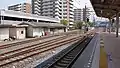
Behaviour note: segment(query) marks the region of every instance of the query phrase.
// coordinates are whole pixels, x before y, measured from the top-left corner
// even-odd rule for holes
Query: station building
[[[43,23],[29,22],[25,22],[18,24],[21,25],[28,26],[26,29],[27,35],[26,33],[27,37],[37,37],[41,36],[50,35],[58,33],[64,32],[66,27],[64,25],[55,23]]]
[[[0,40],[10,39],[8,38],[13,37],[15,37],[17,39],[25,39],[26,37],[26,32],[25,27],[26,27],[28,26],[20,25],[10,25],[4,24],[0,24]]]
[[[1,10],[0,13],[0,33],[1,31],[0,35],[1,39],[0,40],[6,39],[12,36],[14,36],[18,39],[23,39],[27,37],[43,36],[47,34],[48,36],[48,34],[52,34],[66,31],[66,26],[65,26],[62,24],[60,24],[60,20],[56,19],[57,18],[52,18],[44,16],[39,16],[32,14],[27,13],[19,12],[8,10]],[[16,34],[12,34],[15,33],[10,31],[15,31]],[[19,33],[25,34],[23,35],[19,35]],[[3,36],[6,35],[6,37]],[[4,33],[1,32],[6,32]]]

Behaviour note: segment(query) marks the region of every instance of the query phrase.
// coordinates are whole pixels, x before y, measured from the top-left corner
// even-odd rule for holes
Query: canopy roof
[[[115,16],[116,16],[116,12],[119,12],[120,10],[120,0],[90,0],[93,7],[95,11],[96,15],[100,17],[111,18]]]
[[[65,25],[58,23],[47,23],[35,22],[25,22],[18,24],[21,25],[31,25],[33,27],[43,27],[52,28],[56,28],[59,27],[57,28],[66,27]]]

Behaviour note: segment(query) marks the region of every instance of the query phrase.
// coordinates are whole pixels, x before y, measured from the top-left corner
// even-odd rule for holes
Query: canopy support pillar
[[[109,26],[109,33],[111,33],[111,24],[112,22],[110,17],[109,19],[109,23],[110,21]]]
[[[116,37],[120,36],[118,35],[119,31],[119,12],[117,12],[116,15]]]

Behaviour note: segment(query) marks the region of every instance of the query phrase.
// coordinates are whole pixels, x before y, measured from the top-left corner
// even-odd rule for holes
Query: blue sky
[[[26,1],[31,2],[31,0],[1,0],[0,5],[0,9],[8,9],[6,8],[10,5],[13,5],[18,3],[22,3]],[[92,7],[89,1],[90,0],[73,0],[74,2],[74,6],[77,6],[75,7],[74,8],[78,7],[76,8],[84,8],[85,2],[88,7]]]
[[[0,9],[8,9],[8,6],[20,3],[29,2],[30,4],[31,0],[1,0],[0,5]],[[92,6],[91,5],[90,0],[72,0],[74,1],[73,5],[74,3],[74,9],[79,8],[84,8],[85,7],[85,3],[87,7],[90,7],[90,10]],[[92,8],[92,10],[93,10],[93,9]],[[92,17],[92,16],[91,15],[91,17]]]
[[[7,9],[8,7],[8,6],[20,3],[22,3],[26,2],[26,1],[30,3],[32,1],[30,0],[1,0],[0,3],[0,9]],[[92,6],[90,2],[90,0],[72,0],[74,1],[73,5],[74,3],[74,8],[84,8],[85,7],[85,3],[87,7],[88,7],[93,11],[92,7],[91,9]],[[90,17],[91,17],[91,21],[93,17],[92,13]],[[98,19],[101,20],[101,19],[102,18]]]
[[[90,4],[90,0],[72,0],[74,1],[74,5],[78,8],[84,8],[85,7],[85,3],[87,7],[92,7],[91,2]]]
[[[13,5],[18,3],[22,3],[26,1],[27,0],[1,0],[0,3],[0,9],[8,9],[6,8],[10,5]]]

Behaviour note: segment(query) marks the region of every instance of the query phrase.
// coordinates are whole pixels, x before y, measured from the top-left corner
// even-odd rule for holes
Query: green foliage
[[[95,26],[94,25],[94,23],[92,22],[88,22],[88,25],[91,27]]]
[[[78,29],[81,29],[83,25],[83,22],[79,21],[76,22],[75,21],[73,26]]]
[[[68,25],[68,21],[64,19],[60,21],[60,23],[67,26]]]
[[[73,26],[75,27],[73,28],[80,29],[83,27],[81,26],[93,27],[94,25],[94,23],[92,22],[87,22],[81,21],[77,21],[73,23],[75,24]]]

